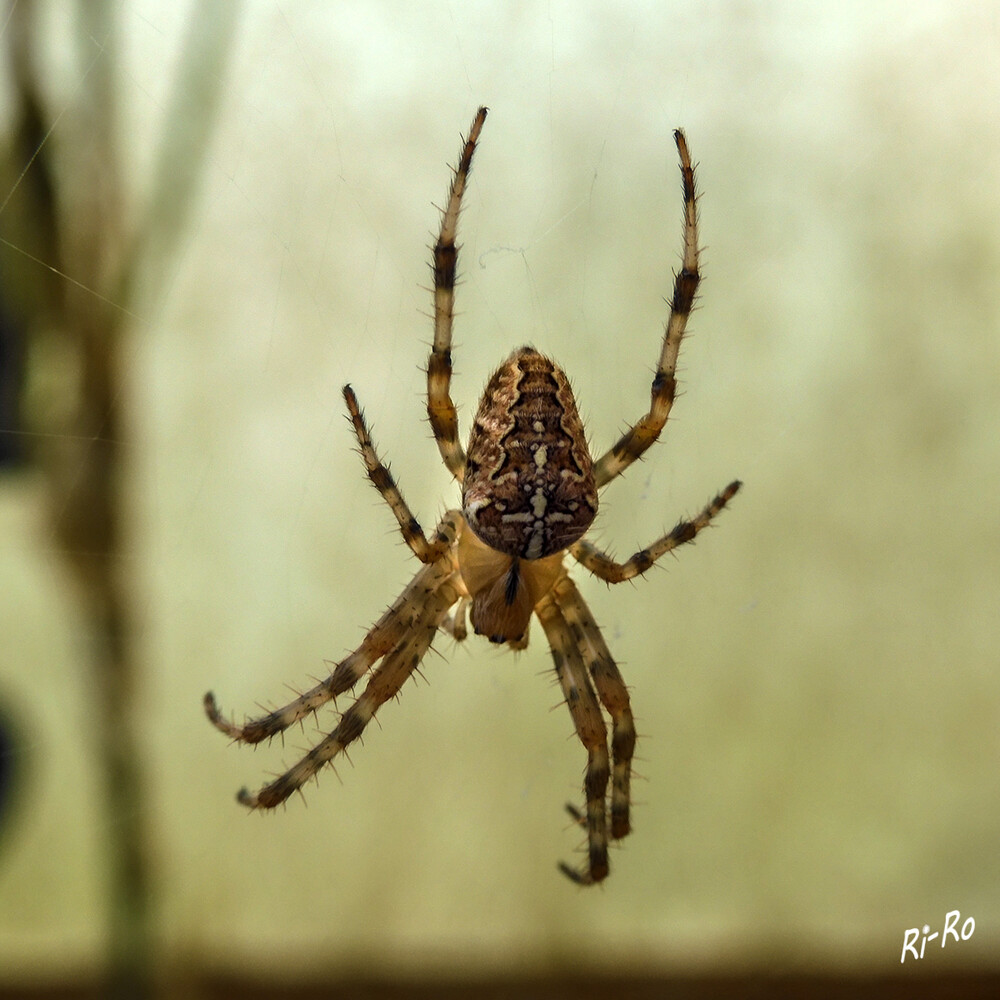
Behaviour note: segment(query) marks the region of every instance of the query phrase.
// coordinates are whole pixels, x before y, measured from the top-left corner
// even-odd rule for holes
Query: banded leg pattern
[[[204,696],[204,708],[209,719],[216,728],[238,742],[256,744],[274,737],[343,693],[353,688],[378,660],[389,653],[426,615],[425,606],[432,595],[439,591],[455,570],[450,559],[442,559],[421,569],[400,596],[369,631],[358,648],[337,664],[328,677],[287,705],[240,725],[234,723],[223,716],[211,691]],[[452,510],[442,521],[437,531],[451,533],[456,531],[460,513]]]
[[[450,395],[452,368],[451,350],[458,251],[456,240],[459,213],[476,146],[488,112],[487,108],[481,107],[476,114],[467,139],[463,141],[459,163],[455,169],[437,241],[433,250],[434,340],[427,367],[428,417],[444,463],[459,483],[464,480],[465,452],[459,440],[457,412]]]
[[[683,519],[668,533],[649,546],[635,553],[623,563],[619,563],[587,540],[578,541],[569,548],[574,558],[593,574],[608,583],[619,583],[644,573],[661,557],[679,546],[693,541],[699,532],[709,525],[737,493],[742,484],[738,480],[732,482],[711,500],[696,517],[690,520]]]
[[[567,575],[559,581],[555,588],[556,599],[575,640],[582,660],[587,668],[601,703],[611,719],[612,783],[610,814],[611,823],[610,836],[617,841],[630,833],[630,785],[632,761],[636,742],[636,733],[627,686],[584,599],[571,579]]]
[[[427,652],[438,628],[446,617],[449,609],[458,599],[459,593],[449,578],[424,605],[422,614],[374,672],[365,690],[342,716],[336,728],[291,768],[254,794],[244,787],[238,794],[238,801],[248,808],[272,808],[283,802],[316,775],[326,764],[330,763],[348,746],[362,735],[366,727],[381,706],[397,694]]]
[[[549,640],[556,673],[578,735],[589,756],[584,780],[585,815],[570,807],[570,814],[586,827],[588,840],[588,864],[582,871],[561,861],[558,868],[577,884],[589,885],[603,880],[608,874],[607,788],[610,777],[610,767],[606,727],[578,645],[554,593],[550,592],[536,607],[536,612]]]
[[[684,134],[676,129],[674,136],[680,159],[684,211],[682,267],[675,275],[670,314],[665,326],[661,354],[651,388],[650,411],[625,433],[593,466],[596,485],[602,487],[621,474],[657,440],[668,418],[676,393],[676,368],[678,355],[700,281],[697,218],[697,200],[694,171]]]

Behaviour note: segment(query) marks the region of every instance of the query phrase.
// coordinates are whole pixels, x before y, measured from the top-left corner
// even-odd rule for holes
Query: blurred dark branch
[[[16,299],[16,314],[31,354],[48,361],[56,374],[33,414],[44,443],[52,534],[80,590],[87,638],[105,799],[102,838],[108,849],[109,979],[113,996],[143,997],[153,992],[154,950],[152,880],[141,748],[135,715],[135,690],[143,672],[136,640],[134,567],[128,538],[131,522],[124,487],[131,433],[123,346],[131,319],[163,291],[193,208],[238,14],[237,4],[196,5],[189,21],[180,70],[157,161],[152,192],[138,225],[130,226],[118,131],[117,2],[87,0],[77,6],[80,80],[70,115],[54,116],[45,109],[34,6],[22,3],[11,14],[8,35],[18,114],[5,190],[11,193],[0,214],[5,243],[0,281],[4,299]]]
[[[8,22],[9,64],[15,98],[15,119],[0,178],[5,199],[1,233],[27,253],[47,260],[58,270],[53,183],[47,163],[38,163],[36,168],[22,172],[41,145],[45,134],[44,114],[35,83],[36,75],[26,19],[23,15]],[[17,258],[7,250],[0,258],[0,468],[20,464],[30,458],[29,440],[23,420],[27,327],[29,320],[43,324],[48,317],[48,305],[58,292],[51,272],[29,276],[24,273],[25,258]],[[11,201],[15,190],[22,196]]]

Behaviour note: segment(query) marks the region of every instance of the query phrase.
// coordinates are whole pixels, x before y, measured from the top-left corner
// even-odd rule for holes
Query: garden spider
[[[563,370],[529,345],[518,349],[496,371],[486,386],[465,453],[459,441],[456,408],[450,396],[453,309],[457,259],[456,232],[461,202],[487,109],[480,108],[464,141],[433,253],[434,340],[427,370],[427,412],[444,464],[462,487],[462,507],[448,511],[428,539],[378,455],[352,387],[342,390],[369,478],[390,507],[407,544],[424,565],[352,653],[336,665],[329,677],[284,707],[239,726],[223,718],[210,692],[203,703],[211,723],[236,741],[255,744],[279,734],[371,674],[365,689],[342,715],[336,727],[288,771],[254,793],[243,788],[237,799],[250,809],[275,807],[297,791],[362,734],[381,705],[396,695],[428,651],[439,628],[465,639],[467,613],[475,632],[519,650],[527,647],[529,619],[534,612],[548,638],[559,684],[588,757],[584,784],[585,811],[566,806],[576,822],[587,830],[588,858],[582,871],[562,863],[558,867],[575,882],[593,885],[608,876],[608,839],[619,840],[630,832],[630,775],[636,736],[627,688],[591,614],[564,564],[566,552],[604,582],[619,583],[644,573],[663,555],[694,538],[734,497],[741,483],[732,481],[693,520],[681,520],[672,531],[619,564],[584,538],[598,508],[598,491],[624,472],[659,437],[674,400],[677,356],[699,281],[694,171],[683,132],[675,131],[683,184],[684,216],[682,268],[677,274],[648,412],[595,462],[591,457],[571,389]],[[611,721],[610,758],[603,706]]]

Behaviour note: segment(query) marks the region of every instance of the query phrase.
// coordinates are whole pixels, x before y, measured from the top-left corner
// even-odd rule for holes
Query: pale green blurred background
[[[130,412],[127,549],[139,626],[141,755],[151,816],[156,936],[165,966],[274,975],[510,969],[898,968],[903,932],[957,909],[977,922],[972,939],[925,958],[923,968],[994,967],[1000,954],[1000,675],[997,670],[1000,449],[1000,7],[936,2],[762,3],[244,4],[219,85],[219,109],[186,233],[147,294],[130,294],[123,386]],[[660,446],[604,496],[595,539],[624,557],[737,476],[746,487],[715,529],[643,580],[613,589],[575,573],[630,686],[640,734],[634,835],[613,856],[607,886],[582,893],[555,869],[580,843],[561,806],[577,799],[585,757],[559,699],[541,630],[522,656],[441,636],[421,671],[343,764],[274,816],[247,816],[232,798],[314,741],[312,726],[257,752],[228,745],[201,714],[207,688],[236,716],[279,702],[353,647],[416,568],[353,450],[339,388],[352,382],[409,502],[427,527],[457,497],[424,421],[422,370],[430,337],[428,250],[460,139],[479,103],[491,106],[463,215],[454,390],[465,427],[491,368],[523,341],[554,355],[570,373],[595,451],[644,411],[680,241],[680,189],[671,129],[683,125],[698,164],[706,283],[682,356],[683,392]],[[87,972],[103,961],[102,844],[122,817],[99,810],[84,626],[44,514],[41,479],[31,468],[0,477],[0,698],[18,722],[26,782],[0,846],[0,983]],[[166,120],[188,6],[128,0],[116,8],[126,205],[143,203]],[[53,144],[70,134],[87,71],[56,3],[41,5],[50,24],[45,110]],[[36,357],[29,387],[38,401],[49,373]]]

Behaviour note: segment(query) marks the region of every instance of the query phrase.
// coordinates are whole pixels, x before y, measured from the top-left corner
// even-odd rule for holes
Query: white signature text
[[[927,942],[932,942],[940,936],[941,940],[941,949],[945,947],[950,934],[955,942],[966,941],[972,937],[975,929],[975,921],[973,917],[967,917],[959,930],[960,911],[956,909],[946,914],[943,930],[930,933],[931,927],[925,924],[922,929],[918,928],[910,928],[905,931],[901,959],[901,963],[905,963],[908,951],[913,959],[923,959]],[[916,948],[919,939],[919,952]]]

